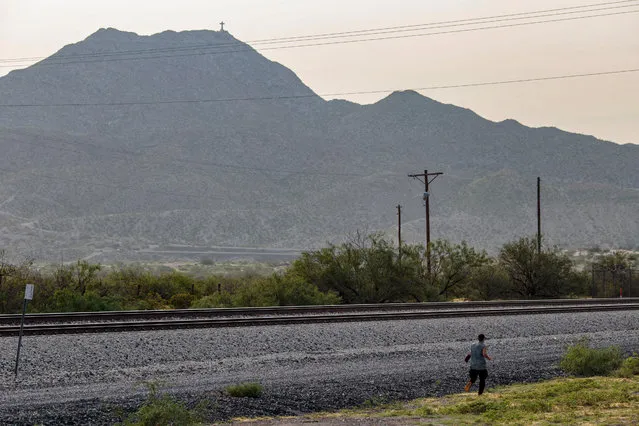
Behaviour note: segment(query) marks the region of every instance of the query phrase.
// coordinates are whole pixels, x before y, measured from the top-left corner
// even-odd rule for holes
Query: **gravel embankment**
[[[636,311],[599,313],[552,314],[452,319],[272,326],[248,328],[206,329],[53,336],[28,336],[24,337],[19,378],[14,382],[13,370],[17,338],[0,338],[0,424],[111,424],[120,420],[123,413],[134,410],[145,397],[144,381],[158,381],[162,389],[193,406],[202,400],[209,401],[209,420],[223,420],[235,416],[288,415],[355,406],[366,402],[403,399],[459,392],[465,382],[467,366],[462,360],[475,336],[482,331],[488,336],[489,353],[495,358],[490,365],[489,385],[539,380],[561,374],[556,365],[567,344],[586,334],[596,346],[619,345],[628,353],[639,350],[639,319]],[[256,380],[264,385],[264,396],[254,399],[233,399],[221,392],[227,385]]]

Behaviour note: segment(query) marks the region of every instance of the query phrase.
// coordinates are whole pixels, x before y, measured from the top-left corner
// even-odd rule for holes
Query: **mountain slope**
[[[440,103],[411,91],[394,93],[370,106],[341,101],[323,101],[289,69],[270,61],[228,33],[207,31],[165,32],[148,37],[105,28],[33,66],[0,78],[1,104],[50,104],[54,106],[0,107],[0,168],[3,173],[0,183],[0,246],[52,258],[63,248],[75,257],[116,246],[126,258],[135,250],[158,244],[229,245],[311,247],[337,240],[358,229],[394,231],[396,204],[404,205],[405,238],[422,242],[424,225],[421,195],[424,186],[406,176],[427,169],[446,173],[432,184],[432,238],[463,239],[491,250],[511,238],[536,232],[535,176],[543,177],[543,226],[547,241],[572,245],[639,245],[639,146],[620,145],[551,128],[530,129],[511,119],[495,124],[466,109]]]

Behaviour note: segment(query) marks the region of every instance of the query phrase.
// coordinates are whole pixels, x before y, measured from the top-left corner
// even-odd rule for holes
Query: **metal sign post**
[[[21,347],[21,343],[23,335],[24,322],[28,301],[33,299],[34,288],[34,284],[27,284],[25,288],[25,292],[23,304],[23,309],[19,334],[19,338],[17,352],[15,367],[14,373],[16,377],[18,373],[19,361]]]

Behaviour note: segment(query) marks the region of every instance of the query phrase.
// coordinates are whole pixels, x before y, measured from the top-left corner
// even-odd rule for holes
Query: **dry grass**
[[[321,413],[294,418],[270,419],[236,419],[237,424],[250,425],[297,425],[309,423],[328,426],[342,424],[393,425],[639,425],[639,375],[629,378],[596,377],[590,378],[564,378],[533,384],[525,384],[496,388],[479,397],[474,393],[463,393],[437,398],[425,398],[403,403],[393,403],[370,408],[344,410],[334,413]]]

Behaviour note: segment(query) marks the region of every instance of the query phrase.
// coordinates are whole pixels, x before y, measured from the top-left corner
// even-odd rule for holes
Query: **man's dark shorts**
[[[483,381],[487,378],[488,374],[487,370],[479,370],[471,369],[470,372],[470,380],[474,383],[479,375],[480,380]]]

